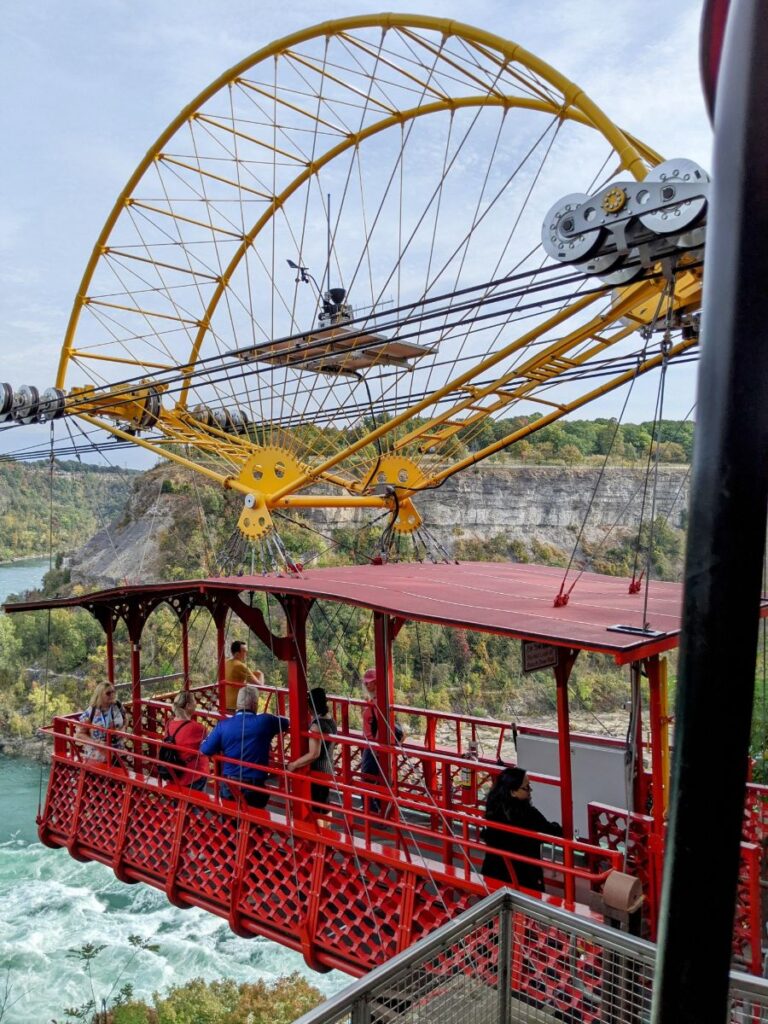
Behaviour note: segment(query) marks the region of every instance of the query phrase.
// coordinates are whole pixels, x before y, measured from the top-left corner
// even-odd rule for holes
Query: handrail
[[[416,717],[454,723],[458,726],[467,725],[485,730],[498,730],[504,734],[511,733],[513,729],[532,735],[557,736],[557,730],[524,725],[516,722],[468,715],[402,704],[392,704],[392,712],[403,716]],[[595,741],[611,745],[626,746],[626,741],[621,737],[607,737],[585,732],[570,732],[571,741]],[[328,700],[330,704],[346,705],[361,711],[367,702],[364,698],[360,698],[349,695],[329,695]],[[288,688],[254,684],[265,695],[288,695]],[[156,695],[155,700],[163,695]],[[406,736],[405,745],[409,742]],[[215,688],[218,683],[209,688]]]
[[[597,871],[499,850],[468,836],[473,828],[478,834],[487,824],[486,819],[471,811],[437,806],[433,811],[442,817],[447,830],[439,832],[427,826],[393,817],[383,822],[379,816],[341,804],[328,804],[334,815],[340,816],[350,837],[356,837],[355,819],[363,820],[365,845],[370,849],[372,828],[386,828],[399,837],[399,842],[424,840],[420,847],[425,851],[443,849],[452,862],[455,853],[459,851],[464,858],[464,868],[458,868],[444,859],[441,868],[450,868],[452,873],[459,871],[468,881],[472,872],[479,873],[471,857],[498,851],[506,860],[534,864],[568,878],[581,878],[593,883],[603,882],[611,870],[620,866],[621,856],[617,851],[604,850],[582,841],[553,836],[500,824],[500,830],[517,835],[532,837],[562,849],[593,856],[599,852],[603,863],[608,862],[611,867]],[[160,766],[159,749],[167,746],[160,737],[128,733],[124,730],[106,729],[67,718],[54,718],[54,735],[62,736],[67,747],[78,749],[85,745],[105,751],[105,761],[82,759],[75,762],[92,770],[111,772],[110,758],[118,749],[120,757],[131,757],[134,766],[141,765],[145,770],[135,772],[137,784],[152,784],[147,777]],[[286,771],[272,764],[261,765],[215,754],[211,759],[214,771],[205,772],[189,767],[183,769],[196,778],[207,778],[213,781],[215,797],[219,799],[219,787],[222,783],[242,789],[263,792],[286,801],[286,816],[298,827],[306,824],[296,817],[292,807],[310,805],[317,802],[289,790],[288,783],[306,776]],[[333,786],[342,799],[368,794],[392,801],[393,795],[384,786],[362,783],[351,784],[337,780]],[[222,774],[219,769],[224,764],[261,771],[283,783],[277,788]],[[397,809],[424,813],[424,803],[396,793]],[[104,742],[75,736],[71,731],[79,728],[90,730],[97,728],[107,734]],[[134,745],[152,745],[158,757],[136,750]],[[116,738],[129,741],[132,746],[116,748],[113,742]],[[75,760],[60,751],[55,756],[67,761]],[[327,841],[332,845],[340,840],[330,832]],[[194,798],[208,800],[207,794],[199,793]],[[312,823],[309,830],[314,834],[317,827]],[[121,764],[121,772],[129,770]]]
[[[364,737],[361,731],[355,731],[350,735],[335,733],[333,742],[341,748],[345,745],[358,749],[370,748],[381,754],[416,758],[438,766],[448,765],[456,769],[482,770],[491,774],[500,772],[504,767],[496,761],[479,757],[468,758],[460,752],[450,753],[445,748],[435,750],[405,741],[401,744],[391,744],[370,740],[359,741]],[[561,785],[559,777],[541,772],[531,771],[528,775],[537,783],[557,788]],[[203,709],[198,709],[194,714],[194,719],[203,719],[214,724],[228,716]],[[157,708],[166,711],[170,710],[169,704],[161,699],[162,695],[141,701],[141,707]],[[61,720],[79,723],[79,711],[65,716],[59,716]],[[144,733],[140,738],[148,741],[157,738],[150,733]],[[133,710],[132,702],[127,702],[125,708]],[[301,735],[310,736],[307,731]]]

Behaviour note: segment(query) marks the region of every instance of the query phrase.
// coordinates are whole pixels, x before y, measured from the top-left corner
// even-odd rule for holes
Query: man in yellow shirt
[[[243,684],[250,683],[263,685],[264,677],[262,671],[252,672],[246,664],[247,646],[244,642],[236,640],[230,645],[231,657],[225,661],[225,682],[229,685],[225,685],[225,701],[227,713],[234,714],[236,710],[237,694]]]

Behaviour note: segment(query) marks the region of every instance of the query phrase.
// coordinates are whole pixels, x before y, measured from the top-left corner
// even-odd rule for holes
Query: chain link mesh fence
[[[644,941],[568,913],[521,894],[503,891],[493,894],[303,1017],[295,1024],[527,1024],[649,1024],[655,947]],[[768,1024],[768,981],[733,972],[728,1024]]]

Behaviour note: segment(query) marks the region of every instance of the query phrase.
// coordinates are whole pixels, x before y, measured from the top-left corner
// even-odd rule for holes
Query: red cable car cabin
[[[124,620],[131,646],[132,693],[121,738],[125,753],[104,763],[83,759],[83,740],[74,737],[78,716],[55,719],[52,773],[38,834],[47,846],[66,848],[73,857],[110,864],[119,879],[163,888],[174,905],[200,907],[227,919],[232,930],[242,936],[262,935],[302,952],[310,966],[361,975],[458,913],[499,883],[482,878],[484,795],[512,741],[512,724],[393,704],[392,648],[401,627],[410,620],[481,631],[545,645],[523,652],[552,664],[557,701],[557,731],[518,728],[518,757],[536,785],[536,805],[563,823],[564,839],[549,838],[545,898],[583,915],[601,914],[601,886],[614,868],[636,875],[642,883],[644,932],[655,937],[664,842],[668,749],[664,653],[676,647],[680,628],[681,585],[652,581],[645,596],[623,579],[584,573],[567,602],[557,596],[563,570],[526,564],[466,563],[462,564],[396,564],[316,569],[297,576],[251,576],[123,587],[77,597],[6,606],[8,612],[83,606],[103,625],[107,641],[107,676],[114,682],[113,631]],[[219,680],[196,690],[198,719],[211,728],[224,712],[223,667],[226,617],[232,612],[287,666],[288,690],[263,686],[267,709],[287,713],[291,726],[268,766],[271,800],[263,811],[220,798],[217,763],[204,793],[157,779],[158,752],[171,711],[171,695],[146,700],[141,687],[141,637],[148,616],[165,601],[180,618],[184,685],[189,685],[188,623],[192,609],[207,607],[218,632]],[[360,760],[366,743],[356,725],[362,700],[333,697],[331,710],[338,723],[331,813],[320,818],[311,809],[309,772],[290,775],[284,766],[308,747],[306,622],[315,601],[339,602],[373,610],[378,705],[384,729],[377,753],[384,777],[381,787],[361,779]],[[574,734],[569,725],[568,678],[580,651],[600,652],[629,667],[635,712],[632,742]],[[739,904],[734,936],[734,960],[756,974],[762,969],[760,883],[768,825],[765,787],[751,784],[745,817]],[[556,936],[537,937],[552,964],[528,980],[533,994],[560,984]],[[252,591],[274,594],[285,612],[286,632],[276,635],[260,610],[242,598]],[[642,680],[647,678],[650,744],[644,752],[640,713]],[[422,723],[402,745],[394,742],[395,715]],[[493,757],[474,754],[479,736],[493,738]],[[597,984],[598,966],[585,964],[584,985]],[[625,774],[626,747],[635,753],[631,781]],[[374,797],[387,809],[383,814],[368,813]]]

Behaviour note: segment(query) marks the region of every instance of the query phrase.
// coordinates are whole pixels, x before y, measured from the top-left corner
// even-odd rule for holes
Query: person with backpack
[[[125,710],[116,697],[116,691],[114,683],[108,681],[97,684],[92,694],[90,704],[81,714],[75,732],[76,739],[92,741],[83,745],[83,759],[107,764],[108,756],[107,745],[116,748],[125,748],[121,737],[108,736],[108,730],[122,730],[126,719]]]
[[[162,746],[159,750],[158,774],[161,778],[197,791],[205,790],[207,783],[208,759],[199,752],[199,748],[206,735],[205,727],[193,718],[196,707],[196,698],[190,690],[182,690],[175,697],[173,703],[173,717],[168,723]]]

